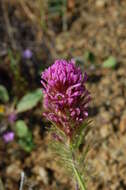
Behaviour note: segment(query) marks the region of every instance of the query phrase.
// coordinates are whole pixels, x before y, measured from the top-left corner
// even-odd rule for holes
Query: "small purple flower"
[[[14,122],[17,118],[17,116],[14,112],[12,113],[8,116],[8,120],[10,123],[14,123]]]
[[[50,121],[55,123],[59,128],[65,132],[65,134],[71,137],[73,133],[88,116],[88,103],[89,103],[91,99],[90,94],[86,88],[85,83],[87,79],[87,75],[86,73],[82,74],[80,68],[76,67],[75,64],[74,60],[72,60],[68,62],[65,60],[56,60],[54,64],[43,72],[41,76],[41,81],[43,89],[44,98],[43,99],[43,103],[45,111],[43,115]]]
[[[3,137],[4,141],[7,143],[8,143],[14,140],[14,132],[8,132],[4,134]]]
[[[23,53],[23,58],[27,59],[31,59],[33,54],[32,55],[32,51],[30,49],[26,49]]]

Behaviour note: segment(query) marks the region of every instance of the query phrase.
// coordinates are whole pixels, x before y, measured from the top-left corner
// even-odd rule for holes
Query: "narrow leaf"
[[[81,144],[83,140],[84,133],[84,129],[88,126],[86,122],[85,123],[84,122],[78,131],[76,137],[74,138],[73,145],[74,150],[75,149],[79,148],[79,147]]]

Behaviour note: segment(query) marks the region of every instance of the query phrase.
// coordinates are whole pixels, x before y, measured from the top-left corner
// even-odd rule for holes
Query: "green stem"
[[[73,169],[76,177],[79,185],[81,189],[82,190],[86,190],[86,187],[84,182],[80,174],[74,164],[73,165]]]
[[[1,179],[0,177],[0,190],[5,190]]]

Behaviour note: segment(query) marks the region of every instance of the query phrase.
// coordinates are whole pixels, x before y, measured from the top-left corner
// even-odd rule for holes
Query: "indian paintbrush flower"
[[[43,103],[44,111],[43,115],[47,118],[47,120],[51,121],[53,125],[51,129],[52,129],[51,135],[52,137],[52,141],[51,146],[57,155],[60,155],[60,160],[63,160],[67,168],[71,168],[71,170],[75,177],[77,181],[76,189],[86,190],[85,180],[82,173],[83,165],[81,161],[78,161],[85,159],[85,151],[87,154],[88,147],[85,146],[84,153],[81,157],[79,154],[79,147],[84,139],[85,131],[85,127],[88,127],[88,123],[86,120],[88,116],[88,105],[91,99],[90,94],[85,85],[87,78],[87,74],[81,72],[80,68],[76,67],[74,60],[69,61],[63,60],[56,60],[54,64],[44,71],[41,76],[41,82],[43,90]]]
[[[41,80],[43,91],[44,96],[43,101],[43,103],[45,111],[43,115],[50,121],[53,123],[63,131],[67,136],[72,137],[73,134],[76,130],[84,121],[88,116],[88,103],[89,103],[91,99],[90,94],[86,88],[85,83],[87,80],[87,75],[86,73],[82,74],[80,68],[76,67],[74,60],[69,61],[63,60],[56,60],[54,64],[44,71],[41,76]]]

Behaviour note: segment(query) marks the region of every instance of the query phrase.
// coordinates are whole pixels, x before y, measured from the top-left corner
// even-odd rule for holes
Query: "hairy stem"
[[[76,178],[81,189],[82,190],[86,190],[86,187],[84,182],[80,174],[75,165],[74,163],[73,165],[73,170],[75,174]]]
[[[78,185],[81,190],[87,190],[86,187],[84,180],[83,180],[81,175],[78,169],[77,169],[75,156],[75,154],[76,156],[75,151],[73,147],[73,145],[71,142],[69,145],[71,151],[72,163],[73,172],[74,172]]]

